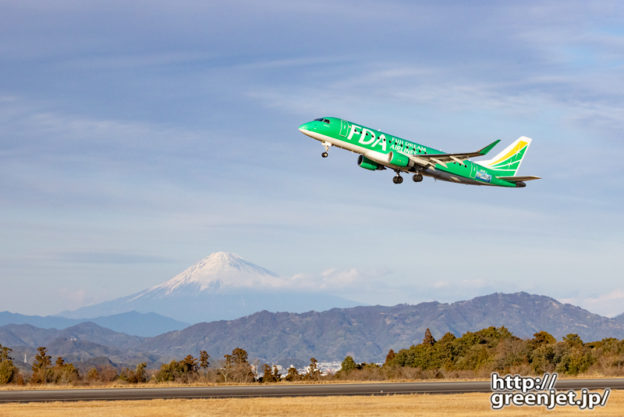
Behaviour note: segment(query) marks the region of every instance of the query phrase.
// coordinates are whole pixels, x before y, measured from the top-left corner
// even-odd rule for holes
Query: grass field
[[[0,405],[0,417],[66,417],[70,416],[91,417],[186,416],[191,417],[198,416],[330,416],[334,417],[373,416],[505,416],[531,416],[538,415],[567,416],[571,415],[624,416],[624,391],[613,391],[606,406],[592,410],[579,410],[575,407],[559,407],[552,410],[536,407],[511,407],[498,411],[490,410],[489,394],[431,395],[427,394],[386,396],[355,396],[231,399],[179,400],[169,400],[97,402],[5,404]]]

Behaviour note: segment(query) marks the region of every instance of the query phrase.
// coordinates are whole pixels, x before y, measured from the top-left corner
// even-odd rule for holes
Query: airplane
[[[515,176],[533,139],[523,136],[519,138],[492,159],[472,162],[470,158],[487,155],[501,140],[497,140],[477,151],[462,153],[447,153],[336,117],[322,117],[298,126],[300,132],[321,142],[325,149],[321,156],[326,159],[330,147],[334,146],[359,154],[357,162],[360,167],[370,170],[392,169],[396,174],[393,178],[395,185],[404,182],[401,173],[413,173],[413,182],[421,182],[424,176],[451,182],[474,185],[513,187],[521,188],[526,186],[526,181],[541,179],[534,176]]]

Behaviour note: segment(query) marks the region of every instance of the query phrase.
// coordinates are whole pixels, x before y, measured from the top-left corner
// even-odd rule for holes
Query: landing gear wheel
[[[397,184],[401,184],[403,182],[403,178],[401,176],[397,175],[394,177],[393,178],[393,183]]]
[[[328,142],[322,142],[323,148],[324,146],[325,151],[321,154],[323,158],[327,158],[328,156],[328,151],[332,144]]]
[[[416,182],[421,182],[423,179],[423,175],[418,173],[413,175],[413,181]]]

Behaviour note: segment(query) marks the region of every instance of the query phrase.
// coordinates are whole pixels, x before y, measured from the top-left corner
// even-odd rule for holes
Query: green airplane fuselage
[[[371,170],[383,169],[387,167],[398,172],[410,172],[424,175],[447,181],[467,184],[512,187],[524,187],[524,182],[512,182],[497,178],[500,172],[467,160],[437,164],[428,167],[412,164],[404,165],[402,157],[425,155],[445,155],[442,151],[374,129],[345,120],[333,117],[325,117],[300,125],[299,130],[306,135],[322,142],[327,150],[331,146],[336,146],[362,155],[358,162],[361,167]],[[392,152],[395,159],[401,162],[396,165],[388,162],[388,155]]]

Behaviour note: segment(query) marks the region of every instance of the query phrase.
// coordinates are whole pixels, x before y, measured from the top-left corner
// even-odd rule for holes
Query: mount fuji
[[[358,305],[356,302],[327,293],[302,290],[295,285],[293,279],[280,277],[268,270],[245,260],[236,254],[224,252],[216,252],[198,262],[167,281],[134,294],[70,311],[63,312],[58,315],[73,318],[87,318],[135,311],[143,313],[155,313],[186,322],[195,323],[204,321],[227,320],[238,318],[263,310],[273,311],[304,312],[313,310],[320,311],[338,307],[352,307]]]

